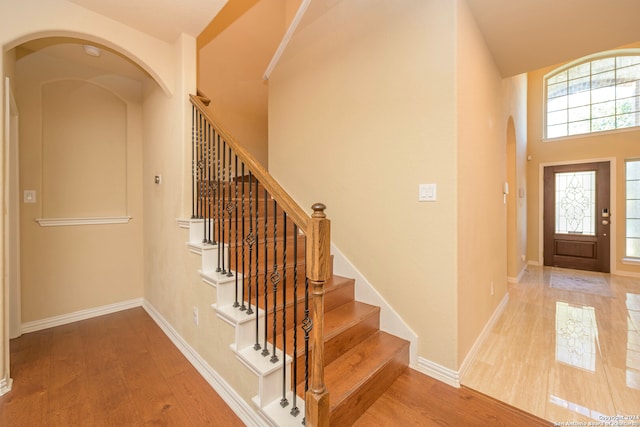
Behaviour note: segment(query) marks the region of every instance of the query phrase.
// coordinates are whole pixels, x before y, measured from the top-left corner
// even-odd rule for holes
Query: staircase
[[[277,426],[301,426],[304,419],[307,426],[351,426],[409,365],[409,342],[380,330],[380,308],[355,300],[355,280],[333,274],[330,253],[330,223],[321,204],[313,205],[313,215],[309,216],[250,155],[207,114],[200,98],[192,95],[193,111],[193,217],[189,224],[189,249],[202,257],[201,276],[204,282],[216,288],[216,301],[212,306],[219,318],[235,327],[235,339],[229,346],[237,358],[258,378],[259,390],[253,401],[266,424]]]
[[[393,382],[407,368],[409,361],[409,342],[380,330],[380,308],[354,300],[355,280],[335,275],[331,272],[331,277],[325,286],[324,345],[325,384],[330,393],[330,425],[341,426],[351,425]],[[296,352],[298,360],[296,378],[301,380],[297,387],[299,399],[297,405],[301,413],[296,418],[290,415],[291,404],[284,408],[280,407],[282,368],[291,371],[293,367],[293,327],[294,309],[293,286],[288,287],[285,306],[282,294],[276,295],[276,315],[279,331],[284,310],[287,327],[286,332],[276,335],[277,357],[282,358],[282,343],[286,342],[287,356],[286,367],[272,363],[258,351],[254,350],[255,340],[255,316],[273,318],[273,290],[270,286],[265,310],[264,294],[259,294],[257,309],[254,295],[251,303],[245,300],[245,306],[253,308],[251,316],[234,306],[236,274],[232,267],[232,277],[215,271],[218,252],[217,246],[202,243],[204,220],[194,218],[190,223],[190,239],[188,246],[192,252],[202,255],[202,266],[200,274],[204,282],[217,288],[217,301],[212,306],[220,318],[236,328],[236,341],[229,346],[239,359],[260,378],[261,389],[254,400],[268,424],[300,426],[304,415],[304,340],[298,339]],[[297,299],[297,319],[304,318],[304,296],[301,292]],[[235,260],[236,248],[232,246],[229,261],[232,266]],[[298,274],[297,287],[304,287],[304,274]],[[286,238],[291,241],[296,238],[291,227],[287,232]],[[262,283],[264,271],[258,270],[258,282]],[[294,377],[292,372],[284,372],[288,382]],[[264,253],[264,245],[258,245],[257,253]],[[243,284],[245,298],[249,293],[248,286]],[[269,343],[273,342],[272,332],[268,331]],[[262,336],[265,330],[261,327],[257,335]],[[299,336],[305,334],[299,324]],[[292,395],[287,393],[288,401],[292,401]],[[259,259],[258,265],[263,265],[263,259]],[[240,274],[239,281],[244,282]]]

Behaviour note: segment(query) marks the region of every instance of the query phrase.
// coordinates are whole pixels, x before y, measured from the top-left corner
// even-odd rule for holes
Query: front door
[[[609,162],[552,166],[544,167],[544,265],[602,272],[610,272],[610,197],[609,193],[610,181]]]

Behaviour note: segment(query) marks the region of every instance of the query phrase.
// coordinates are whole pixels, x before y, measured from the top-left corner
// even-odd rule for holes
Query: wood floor
[[[461,382],[467,386],[550,421],[560,423],[572,422],[576,425],[629,425],[640,426],[640,279],[543,267],[530,267],[520,282],[509,286],[509,300]],[[601,424],[607,421],[614,421],[620,424]]]
[[[551,426],[552,424],[467,388],[454,388],[409,368],[358,420],[353,426],[358,427],[380,426],[425,427],[433,426],[444,427],[448,426],[455,427],[520,427]]]
[[[43,426],[67,427],[72,426],[243,426],[241,421],[183,356],[141,307],[24,335],[11,341],[11,375],[13,379],[13,390],[0,398],[0,426],[24,427]]]
[[[242,426],[241,421],[179,352],[143,309],[137,308],[46,330],[30,333],[11,341],[11,375],[14,380],[13,390],[0,398],[0,426],[24,427],[41,426]],[[550,424],[469,389],[455,389],[408,368],[379,400],[356,422],[355,426],[546,426]]]

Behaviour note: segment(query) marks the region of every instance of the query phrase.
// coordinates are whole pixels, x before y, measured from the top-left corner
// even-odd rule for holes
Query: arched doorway
[[[518,207],[517,200],[519,195],[519,191],[517,179],[516,150],[517,146],[516,141],[516,132],[513,118],[509,116],[506,132],[507,141],[506,148],[506,158],[507,180],[509,191],[506,204],[507,212],[507,277],[512,278],[517,277],[519,273],[519,266],[517,220],[517,211]]]
[[[4,52],[4,56],[12,61],[2,81],[5,96],[3,112],[5,116],[3,159],[6,167],[2,182],[4,205],[8,214],[5,218],[3,241],[5,263],[2,316],[4,329],[2,350],[4,371],[0,380],[0,395],[11,390],[9,340],[30,331],[22,327],[31,320],[45,320],[58,319],[62,322],[68,322],[59,313],[75,313],[83,310],[62,304],[58,312],[36,311],[34,307],[46,307],[54,304],[56,298],[37,288],[44,281],[34,276],[34,272],[41,272],[46,277],[56,277],[51,265],[60,264],[54,261],[61,251],[67,251],[66,255],[60,258],[73,262],[77,253],[90,253],[103,244],[78,246],[69,251],[67,242],[78,242],[78,230],[64,232],[61,226],[55,232],[45,231],[32,220],[42,216],[42,209],[26,218],[21,217],[30,208],[42,202],[42,171],[37,173],[36,185],[32,182],[23,185],[25,178],[35,174],[23,165],[42,167],[42,152],[34,158],[32,148],[27,149],[20,157],[20,144],[36,135],[37,139],[51,130],[43,131],[42,122],[46,116],[45,111],[56,111],[55,102],[47,110],[40,105],[23,101],[43,95],[41,88],[61,86],[54,83],[65,79],[63,69],[76,69],[79,73],[69,75],[69,81],[77,81],[77,87],[95,87],[92,93],[115,94],[112,98],[122,97],[127,111],[122,127],[127,138],[124,167],[121,174],[138,188],[133,194],[142,194],[142,175],[143,87],[154,87],[153,91],[168,95],[167,86],[146,72],[147,66],[140,65],[112,48],[83,38],[69,37],[42,37],[42,32],[22,39],[23,43],[15,45]],[[41,82],[51,80],[54,84],[33,84],[34,91],[24,92],[24,68],[20,63],[37,56],[38,60],[29,66],[32,72],[41,72]],[[85,301],[84,306],[104,306],[130,297],[125,293],[114,296]],[[142,197],[138,196],[140,201],[135,209],[139,225],[134,233],[120,234],[135,234],[138,241],[142,241]],[[98,64],[82,50],[82,45],[90,43],[101,52]],[[67,289],[65,294],[61,292],[58,302],[82,297],[77,290]],[[68,275],[90,283],[96,280],[80,269]],[[138,277],[142,290],[142,247],[139,243],[139,255],[136,261],[140,266]],[[102,276],[100,255],[96,255],[93,269],[98,277]],[[95,140],[101,129],[86,134],[86,141]],[[102,294],[107,286],[101,286],[86,293]],[[41,234],[20,233],[26,225]],[[95,111],[95,103],[87,102],[84,111]],[[24,299],[25,283],[30,284],[29,294]],[[132,152],[130,141],[133,134],[136,153]],[[96,154],[94,162],[104,162],[104,157]],[[91,264],[79,259],[76,263],[79,267]],[[39,322],[34,330],[45,327],[47,322]],[[89,241],[101,242],[102,238],[86,238],[85,242]],[[31,196],[24,198],[22,190],[28,190]],[[130,186],[123,190],[123,194],[132,193]],[[135,83],[136,76],[146,81]],[[73,47],[78,48],[78,53],[70,53]],[[19,173],[21,160],[24,174]],[[141,299],[142,293],[138,291],[135,296]],[[31,119],[31,124],[19,123]],[[46,168],[54,164],[47,160]],[[59,242],[50,239],[55,234]],[[61,99],[59,92],[53,99]],[[91,94],[88,101],[96,101]],[[129,247],[125,241],[120,246]],[[18,106],[21,110],[18,122]],[[106,183],[112,179],[105,176]],[[38,128],[36,132],[29,131]]]

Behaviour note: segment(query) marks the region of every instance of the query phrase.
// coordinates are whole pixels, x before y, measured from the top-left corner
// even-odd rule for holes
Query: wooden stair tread
[[[379,326],[379,318],[380,308],[372,305],[353,300],[339,306],[331,311],[325,312],[324,335],[324,339],[325,343],[342,333],[348,330],[369,317],[376,316],[376,326]],[[301,325],[299,325],[297,344],[298,355],[303,355],[305,345],[304,340],[304,332]],[[286,342],[287,354],[293,355],[293,328],[286,330]],[[277,336],[277,343],[282,343],[282,333]],[[301,324],[301,318],[297,320]]]
[[[354,279],[333,275],[326,283],[324,289],[327,297],[334,292],[354,284]],[[292,306],[294,303],[293,294],[294,292],[293,285],[292,283],[287,285],[286,296],[287,306]],[[298,304],[304,304],[304,285],[298,284]],[[276,309],[281,310],[283,306],[283,295],[281,291],[276,294]],[[273,312],[273,301],[271,298],[273,292],[273,288],[269,284],[269,307],[267,307],[268,314]],[[263,288],[261,286],[259,290],[258,306],[264,309],[264,295],[262,292]],[[251,303],[255,304],[255,296],[253,294]],[[325,304],[325,313],[328,309],[329,305]],[[245,287],[245,296],[247,296],[248,292]]]
[[[378,331],[325,367],[325,383],[331,394],[330,405],[330,416],[332,425],[350,425],[383,393],[408,366],[409,352],[409,342],[405,340],[381,331]]]

